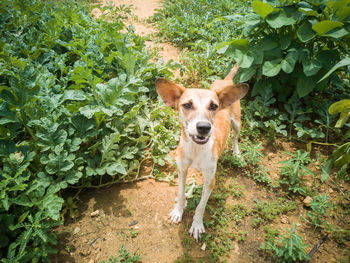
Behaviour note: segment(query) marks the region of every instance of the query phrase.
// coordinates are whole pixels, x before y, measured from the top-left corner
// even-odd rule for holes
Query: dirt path
[[[63,227],[59,229],[60,248],[59,255],[54,258],[54,262],[96,262],[107,261],[110,255],[118,256],[118,250],[123,244],[130,253],[142,254],[142,262],[173,262],[183,257],[184,251],[181,243],[190,223],[190,216],[184,219],[185,224],[174,225],[169,222],[168,215],[172,208],[175,200],[177,188],[166,183],[157,182],[152,179],[134,184],[116,185],[96,191],[90,190],[80,195],[80,204],[79,209],[80,215],[77,220],[68,220]],[[138,19],[129,21],[135,28],[137,34],[144,36],[154,33],[155,29],[145,22],[146,18],[153,15],[159,6],[159,1],[151,0],[114,0],[114,5],[133,5],[133,13]],[[168,43],[155,43],[147,40],[146,45],[150,48],[156,47],[165,64],[170,59],[179,62],[179,51]],[[198,244],[198,248],[192,256],[196,258],[205,258],[206,253],[199,249],[201,244]]]

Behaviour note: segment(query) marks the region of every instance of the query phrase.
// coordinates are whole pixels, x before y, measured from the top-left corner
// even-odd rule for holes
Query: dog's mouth
[[[210,136],[208,134],[208,136],[192,135],[191,137],[194,142],[201,145],[207,143],[209,139]]]

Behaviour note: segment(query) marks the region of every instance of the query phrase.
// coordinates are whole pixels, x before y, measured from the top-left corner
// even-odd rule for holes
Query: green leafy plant
[[[289,263],[296,262],[302,262],[305,260],[311,259],[305,251],[307,247],[302,238],[296,232],[296,224],[290,230],[289,228],[287,233],[283,235],[278,235],[277,241],[267,241],[266,243],[262,244],[261,249],[268,252],[271,252],[273,257],[277,259],[277,262],[285,262]]]
[[[343,167],[347,168],[350,161],[350,140],[349,142],[350,135],[350,131],[349,126],[347,123],[349,119],[350,115],[350,100],[346,99],[333,103],[329,108],[329,114],[340,114],[339,118],[335,126],[335,127],[339,128],[346,127],[348,128],[344,136],[343,141],[341,145],[335,149],[323,168],[321,176],[321,180],[324,181],[328,178],[332,167],[334,166],[339,169],[339,168]]]
[[[307,152],[303,152],[299,150],[295,153],[287,153],[293,158],[280,162],[283,166],[279,168],[281,171],[282,176],[280,180],[281,184],[286,186],[291,193],[296,193],[305,196],[308,190],[303,186],[303,177],[307,175],[312,175],[314,174],[310,169],[305,166],[312,161]]]
[[[322,195],[318,194],[320,195],[315,196],[310,203],[310,206],[312,211],[308,211],[307,214],[307,218],[308,222],[309,222],[316,227],[324,228],[329,229],[329,224],[327,223],[326,216],[329,212],[329,211],[332,207],[330,203],[329,204],[329,199],[327,195]]]
[[[118,252],[119,255],[117,257],[111,256],[108,260],[109,263],[134,263],[141,262],[141,255],[137,254],[132,255],[126,250],[125,245],[122,245],[119,251]],[[105,263],[105,261],[100,262],[103,263]]]
[[[0,35],[0,185],[0,252],[4,262],[28,262],[32,257],[34,262],[45,262],[50,258],[49,254],[54,252],[55,238],[51,231],[52,227],[58,224],[65,214],[76,216],[74,198],[63,200],[63,193],[67,188],[101,187],[108,184],[139,179],[140,166],[145,159],[150,159],[157,165],[165,164],[162,159],[170,148],[175,146],[176,136],[168,124],[162,128],[159,124],[172,115],[170,111],[161,109],[155,99],[154,81],[159,76],[171,76],[169,68],[173,68],[173,64],[150,63],[150,56],[145,50],[144,40],[124,25],[123,19],[131,10],[127,8],[100,7],[102,16],[95,19],[90,14],[91,9],[83,9],[73,1],[51,1],[7,0],[0,3]]]
[[[277,201],[266,201],[262,202],[255,198],[254,203],[254,207],[252,211],[254,215],[253,225],[254,227],[258,226],[261,222],[267,223],[270,222],[275,219],[282,214],[284,214],[288,212],[296,209],[296,204],[292,201],[288,201],[281,199]]]
[[[314,90],[321,91],[328,87],[328,82],[323,80],[318,82],[324,74],[345,56],[349,54],[347,37],[349,33],[348,29],[349,15],[348,6],[350,1],[286,1],[264,2],[256,0],[251,3],[253,12],[246,15],[242,33],[247,38],[239,38],[219,44],[217,48],[220,53],[224,53],[235,60],[239,64],[240,68],[235,80],[243,83],[255,76],[255,83],[252,94],[263,94],[267,86],[272,85],[273,89],[279,100],[285,101],[293,95],[303,98]],[[332,79],[338,78],[332,71]]]

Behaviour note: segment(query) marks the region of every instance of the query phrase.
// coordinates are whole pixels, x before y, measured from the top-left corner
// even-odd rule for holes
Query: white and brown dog
[[[201,172],[204,179],[203,189],[201,199],[196,209],[192,225],[190,229],[190,233],[197,241],[205,229],[203,223],[203,215],[207,202],[215,184],[215,176],[218,158],[224,149],[228,137],[230,132],[230,119],[232,120],[234,133],[233,136],[232,149],[235,154],[239,154],[238,141],[238,135],[240,131],[241,123],[241,118],[240,99],[245,96],[249,88],[248,84],[243,84],[233,85],[233,78],[238,69],[237,64],[229,73],[224,80],[215,80],[211,86],[210,90],[204,89],[186,89],[164,78],[157,79],[156,84],[156,90],[167,106],[173,107],[178,110],[181,124],[181,138],[176,153],[177,155],[176,160],[178,168],[179,178],[179,189],[177,202],[170,216],[171,221],[178,224],[182,219],[183,212],[185,207],[185,188],[187,172],[189,167],[195,168]]]

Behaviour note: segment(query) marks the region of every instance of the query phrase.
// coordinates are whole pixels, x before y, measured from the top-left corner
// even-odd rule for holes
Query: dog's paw
[[[170,219],[172,222],[177,224],[177,223],[181,222],[183,213],[183,209],[182,209],[175,207],[170,214]]]
[[[196,241],[198,241],[200,237],[200,234],[205,233],[205,229],[202,221],[200,222],[193,221],[192,225],[189,231],[190,235],[193,236]]]
[[[233,146],[232,149],[232,153],[238,157],[241,157],[241,154],[239,148],[236,146],[237,147]]]

